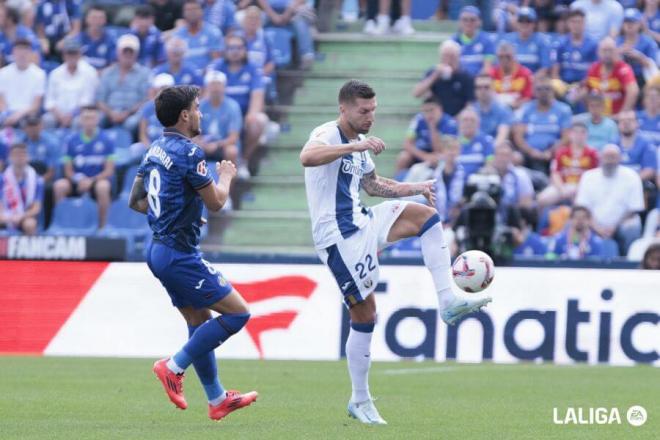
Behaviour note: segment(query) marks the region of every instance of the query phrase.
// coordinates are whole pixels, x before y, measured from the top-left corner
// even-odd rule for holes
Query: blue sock
[[[225,391],[219,380],[217,372],[217,361],[213,350],[203,355],[194,359],[192,363],[207,396],[208,401],[216,403],[217,400],[224,396]],[[191,337],[200,326],[188,326],[189,338]]]

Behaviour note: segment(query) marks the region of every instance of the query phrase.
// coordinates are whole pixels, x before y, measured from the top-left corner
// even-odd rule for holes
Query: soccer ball
[[[494,265],[492,260],[489,255],[481,251],[475,250],[471,250],[463,253],[457,257],[452,266],[452,271],[453,279],[460,289],[466,292],[473,293],[479,292],[487,288],[493,280],[494,276]]]

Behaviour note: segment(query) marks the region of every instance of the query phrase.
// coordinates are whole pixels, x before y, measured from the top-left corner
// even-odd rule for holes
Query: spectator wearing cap
[[[107,16],[105,10],[101,7],[97,5],[91,5],[85,15],[85,30],[78,35],[81,46],[81,51],[84,58],[87,62],[98,70],[108,67],[115,59],[115,40],[106,28],[107,20]]]
[[[22,141],[27,147],[31,165],[44,180],[47,185],[52,184],[55,176],[56,170],[61,160],[62,150],[59,139],[43,131],[43,125],[41,117],[37,115],[30,115],[23,119],[21,126],[23,131]]]
[[[637,112],[637,117],[639,124],[639,134],[653,145],[660,150],[660,85],[653,85],[649,84],[644,87],[643,109]]]
[[[265,13],[267,17],[266,26],[283,27],[290,27],[293,31],[295,36],[299,58],[303,69],[309,69],[312,65],[315,57],[313,40],[310,21],[313,20],[313,13],[309,10],[305,0],[258,0],[256,2]]]
[[[563,230],[553,237],[552,253],[563,259],[574,260],[579,260],[591,257],[601,257],[603,250],[603,240],[592,230],[592,216],[589,209],[583,206],[574,206],[571,210],[569,221]]]
[[[232,0],[203,0],[204,12],[204,21],[220,29],[223,35],[227,35],[238,28],[235,17],[236,11],[236,6]]]
[[[46,85],[46,73],[31,61],[33,53],[31,43],[27,40],[18,40],[14,43],[12,52],[15,62],[0,69],[0,123],[5,126],[16,126],[22,118],[30,114],[38,113],[41,107]]]
[[[174,79],[176,85],[190,85],[203,86],[203,81],[201,77],[193,66],[183,59],[188,47],[186,41],[176,36],[171,36],[165,44],[166,58],[166,62],[155,67],[152,71],[153,76],[163,73],[170,74]]]
[[[44,105],[46,112],[44,116],[44,122],[47,128],[59,127],[64,128],[70,128],[81,107],[93,104],[94,102],[99,81],[96,69],[88,63],[82,59],[80,42],[74,38],[67,38],[62,45],[62,50],[64,62],[49,74]]]
[[[11,145],[9,156],[9,166],[0,176],[0,225],[10,230],[18,231],[28,235],[34,235],[37,231],[37,217],[41,210],[44,191],[44,185],[43,180],[29,164],[29,157],[26,145],[21,143]]]
[[[580,178],[584,172],[598,166],[598,152],[587,145],[587,128],[585,123],[578,120],[572,123],[568,136],[569,143],[558,148],[551,163],[550,183],[537,197],[539,208],[543,208],[562,203],[572,203],[576,193]]]
[[[568,22],[569,34],[561,38],[557,49],[557,53],[555,63],[552,67],[552,78],[561,80],[568,87],[572,90],[577,88],[586,77],[589,66],[597,60],[597,43],[585,34],[585,13],[580,9],[573,9],[568,12]]]
[[[496,144],[508,139],[513,116],[511,110],[508,106],[497,101],[494,91],[493,80],[488,74],[482,73],[475,78],[475,100],[472,104],[480,119],[480,131],[484,134],[493,137]]]
[[[275,64],[273,59],[272,50],[263,30],[262,21],[262,12],[257,6],[250,6],[245,11],[241,24],[241,33],[247,44],[248,60],[262,71],[267,98],[276,96],[275,77]]]
[[[614,115],[623,110],[631,110],[635,107],[639,93],[639,88],[633,70],[628,64],[621,60],[614,39],[606,36],[599,44],[598,51],[599,60],[592,64],[587,72],[586,84],[581,94],[595,91],[603,94],[605,99],[605,115]]]
[[[616,39],[617,45],[624,61],[631,66],[640,89],[644,88],[645,80],[645,73],[652,69],[653,73],[657,71],[657,64],[658,47],[656,42],[650,37],[642,32],[642,15],[640,11],[633,8],[625,9],[624,16],[624,21],[622,26],[620,35]]]
[[[642,19],[644,32],[652,38],[660,46],[660,0],[645,0],[644,3],[643,15]]]
[[[108,135],[99,127],[100,119],[99,112],[96,107],[90,106],[81,108],[80,121],[81,131],[71,136],[66,142],[66,153],[62,159],[64,167],[64,177],[56,181],[53,187],[55,204],[68,196],[81,196],[89,193],[97,201],[99,213],[99,229],[103,228],[107,219],[107,214],[111,199],[111,183],[114,173],[114,144]]]
[[[615,0],[578,0],[569,5],[573,9],[580,9],[584,11],[586,15],[586,33],[595,41],[600,41],[607,36],[614,37],[619,31],[621,27],[623,19],[623,8],[620,3]]]
[[[456,41],[446,40],[439,47],[439,64],[427,71],[423,79],[414,86],[413,93],[415,97],[424,97],[431,94],[440,102],[445,112],[452,116],[456,115],[470,102],[474,99],[474,79],[460,67],[461,46]]]
[[[472,174],[479,170],[493,154],[493,138],[480,132],[480,120],[478,115],[472,107],[467,107],[457,116],[458,126],[458,139],[461,145],[461,151],[457,161],[464,167],[466,180]]]
[[[139,111],[147,97],[149,85],[149,70],[136,62],[139,51],[139,40],[134,34],[124,34],[117,40],[117,50],[118,62],[111,66],[102,73],[96,97],[97,103],[105,118],[105,124],[112,126],[121,126],[133,133],[137,130],[140,115]]]
[[[497,64],[491,68],[489,74],[493,79],[497,101],[508,106],[514,110],[518,109],[532,98],[533,94],[533,79],[532,72],[527,68],[516,61],[516,55],[515,46],[503,40],[498,46],[496,52],[497,60]]]
[[[72,38],[79,34],[81,30],[82,8],[82,2],[79,0],[63,0],[58,1],[48,0],[39,1],[36,11],[35,26],[37,35],[41,41],[44,53],[52,58],[56,49],[62,51],[61,42],[68,38]]]
[[[397,159],[396,166],[396,171],[398,175],[415,163],[424,162],[431,168],[435,168],[438,164],[439,156],[442,152],[441,135],[456,135],[458,131],[456,120],[443,111],[443,107],[435,97],[429,96],[421,106],[421,111],[413,117],[409,125],[403,147]]]
[[[140,50],[138,57],[138,62],[151,69],[165,60],[164,46],[160,30],[154,25],[154,9],[149,5],[141,5],[136,8],[134,17],[131,22],[131,33],[139,38]]]
[[[161,73],[153,77],[151,82],[151,86],[149,90],[149,100],[145,102],[140,112],[141,116],[138,133],[138,138],[141,150],[146,150],[157,139],[162,135],[163,126],[157,118],[154,99],[160,91],[167,87],[175,85],[175,81],[171,74],[165,73]]]
[[[200,103],[200,111],[204,116],[202,120],[202,137],[200,144],[204,149],[207,159],[219,161],[223,159],[238,163],[239,155],[240,135],[242,128],[242,116],[239,104],[231,98],[225,95],[227,76],[222,72],[210,70],[205,76],[205,97]]]
[[[641,178],[635,171],[621,165],[621,155],[620,148],[614,144],[607,144],[600,152],[599,167],[585,172],[581,177],[575,201],[576,205],[585,206],[593,214],[593,228],[601,238],[612,238],[616,240],[621,254],[625,255],[631,243],[641,236],[642,226],[638,213],[644,211],[644,198]]]
[[[592,92],[586,97],[587,107],[587,112],[574,117],[585,124],[587,128],[587,144],[597,150],[601,150],[604,145],[616,142],[619,136],[617,124],[610,118],[604,115],[605,109],[605,98],[601,92]]]
[[[224,48],[223,39],[223,35],[219,29],[203,21],[203,12],[201,4],[196,0],[184,0],[182,7],[182,12],[184,24],[173,33],[173,34],[186,41],[188,47],[184,59],[194,68],[198,75],[202,75],[207,66],[220,57]]]
[[[223,72],[227,78],[225,90],[226,95],[236,101],[239,105],[244,118],[244,130],[242,146],[243,163],[239,168],[242,177],[247,177],[247,168],[242,168],[249,164],[259,145],[259,141],[268,122],[268,118],[264,112],[264,94],[263,77],[260,71],[248,61],[245,41],[241,36],[233,35],[226,39],[227,48],[225,56],[212,65],[209,69]]]
[[[489,70],[495,58],[495,48],[492,40],[482,29],[481,15],[479,9],[473,6],[466,6],[461,9],[459,16],[459,31],[453,38],[461,47],[460,64],[465,71],[474,77],[481,72]]]
[[[517,56],[517,61],[531,71],[536,73],[548,71],[552,65],[551,50],[549,43],[543,35],[535,31],[537,16],[533,8],[526,7],[522,7],[518,10],[517,17],[517,32],[508,33],[504,39],[509,42],[515,47]]]
[[[570,107],[565,103],[555,100],[550,77],[544,75],[540,75],[535,78],[534,89],[536,99],[526,104],[517,115],[513,130],[513,138],[517,147],[525,156],[526,162],[529,168],[547,173],[549,163],[558,147],[566,142],[572,115]]]
[[[618,143],[621,149],[621,164],[630,168],[637,172],[642,180],[654,182],[657,170],[657,148],[638,133],[639,126],[635,112],[631,110],[619,113],[618,125],[620,136]]]
[[[10,7],[4,3],[0,3],[0,65],[5,65],[13,62],[13,48],[17,41],[28,41],[32,49],[30,62],[39,63],[41,47],[38,39],[32,30],[21,23],[20,12],[16,9]]]

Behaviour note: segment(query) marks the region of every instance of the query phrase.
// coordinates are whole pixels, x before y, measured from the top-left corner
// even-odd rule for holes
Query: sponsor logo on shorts
[[[222,276],[218,276],[218,280],[219,284],[223,287],[227,286],[228,282]]]

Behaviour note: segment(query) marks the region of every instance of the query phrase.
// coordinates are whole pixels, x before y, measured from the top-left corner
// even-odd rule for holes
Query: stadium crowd
[[[277,100],[275,81],[278,66],[290,66],[292,61],[301,69],[309,69],[315,58],[312,35],[314,13],[305,0],[265,0],[236,2],[229,0],[164,0],[134,1],[127,6],[115,1],[84,2],[80,0],[0,1],[0,212],[0,232],[34,234],[39,230],[48,230],[55,206],[67,197],[92,196],[98,209],[96,231],[102,232],[107,222],[112,199],[127,197],[135,167],[152,141],[160,136],[162,128],[155,114],[153,99],[160,89],[171,85],[190,84],[202,87],[203,135],[194,140],[205,149],[208,160],[230,159],[238,165],[238,178],[249,179],[255,164],[253,158],[259,147],[265,143],[269,122],[264,106]],[[130,21],[127,26],[120,26],[122,12]],[[112,25],[108,15],[115,15]]]
[[[500,1],[489,18],[494,32],[484,31],[482,10],[469,4],[458,11],[458,32],[440,45],[438,64],[430,68],[414,88],[413,95],[424,99],[420,111],[411,121],[406,141],[397,161],[397,178],[409,180],[437,178],[437,208],[447,226],[453,228],[459,237],[469,233],[468,214],[484,206],[483,192],[487,193],[495,204],[495,234],[506,238],[514,255],[572,259],[597,258],[633,255],[640,260],[645,249],[660,238],[658,211],[660,205],[658,163],[660,159],[660,76],[658,72],[658,45],[660,41],[660,11],[657,1],[580,0],[573,2],[523,1]]]
[[[573,258],[639,255],[660,235],[659,161],[660,147],[660,77],[658,66],[660,35],[660,9],[657,0],[637,1],[591,0],[561,1],[533,0],[440,2],[440,12],[457,16],[459,32],[439,46],[438,63],[430,68],[412,91],[421,101],[396,164],[398,180],[437,179],[437,208],[447,226],[460,233],[483,185],[495,187],[497,231],[507,231],[516,255]],[[285,40],[298,68],[309,69],[315,60],[313,40],[314,2],[303,0],[153,0],[132,2],[129,26],[110,24],[109,11],[118,16],[116,2],[6,0],[0,3],[0,218],[0,232],[34,234],[49,227],[54,205],[69,197],[90,194],[98,209],[98,231],[105,227],[113,200],[127,196],[134,166],[161,131],[152,99],[160,89],[177,83],[202,86],[203,135],[195,139],[211,160],[229,159],[238,164],[240,178],[249,179],[270,124],[264,106],[277,101],[277,67],[290,63],[275,56]],[[409,0],[377,1],[363,1],[366,34],[414,34]],[[293,35],[296,45],[292,46],[282,35]]]

